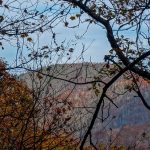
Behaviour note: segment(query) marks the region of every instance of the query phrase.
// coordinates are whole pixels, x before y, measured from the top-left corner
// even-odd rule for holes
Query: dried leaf
[[[27,41],[31,42],[33,40],[31,39],[33,38],[29,37],[28,36]]]
[[[75,20],[77,18],[75,16],[71,16],[70,18],[71,20]]]

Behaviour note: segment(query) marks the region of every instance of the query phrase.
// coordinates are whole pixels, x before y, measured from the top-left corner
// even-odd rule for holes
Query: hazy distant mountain
[[[99,96],[102,89],[102,85],[95,85],[99,90],[97,95],[94,88],[93,90],[94,85],[89,84],[87,85],[77,85],[64,81],[63,79],[68,80],[72,82],[82,83],[91,81],[97,79],[98,76],[100,80],[109,81],[111,77],[107,75],[101,76],[101,69],[103,68],[103,64],[93,64],[85,63],[81,64],[74,64],[56,65],[43,68],[42,71],[44,74],[48,74],[48,76],[42,76],[42,80],[41,78],[40,81],[38,76],[30,72],[22,75],[20,77],[21,80],[25,80],[30,87],[32,86],[36,88],[39,86],[43,86],[43,95],[47,93],[51,93],[53,87],[53,95],[62,99],[68,98],[73,104],[75,108],[74,115],[77,117],[82,114],[82,118],[80,121],[80,126],[78,123],[74,125],[77,125],[81,130],[83,125],[88,126],[89,123],[96,105],[99,99]],[[111,88],[108,93],[111,97],[115,97],[114,102],[119,107],[117,108],[113,105],[107,100],[105,104],[104,111],[99,113],[99,118],[101,118],[102,113],[106,116],[110,113],[108,119],[102,123],[101,123],[100,119],[98,119],[97,119],[93,132],[96,138],[106,140],[104,137],[107,136],[107,140],[109,141],[110,132],[114,132],[112,138],[115,139],[114,135],[118,136],[115,141],[117,143],[118,138],[123,144],[127,145],[131,145],[133,146],[139,137],[144,136],[144,133],[150,133],[150,111],[146,109],[143,105],[141,101],[134,92],[128,92],[124,94],[120,94],[120,96],[115,95],[114,92],[119,93],[123,93],[125,85],[129,82],[121,78]],[[150,85],[145,81],[141,79],[141,90],[146,100],[150,105]],[[105,135],[104,128],[110,129],[107,135]],[[33,77],[37,84],[33,86],[32,82]],[[145,145],[148,146],[150,143],[146,143]],[[139,144],[139,147],[144,143]],[[84,133],[85,128],[82,132]],[[60,77],[62,80],[59,80]]]

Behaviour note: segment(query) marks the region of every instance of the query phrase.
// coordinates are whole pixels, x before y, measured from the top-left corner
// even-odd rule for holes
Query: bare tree
[[[150,44],[149,31],[150,26],[149,24],[150,14],[149,16],[150,0],[144,0],[140,1],[136,0],[68,0],[63,0],[43,1],[39,0],[15,1],[9,0],[7,1],[0,1],[1,12],[0,19],[0,46],[5,50],[5,44],[11,44],[16,50],[16,57],[13,66],[8,67],[7,70],[15,69],[23,69],[29,71],[31,74],[30,86],[34,92],[34,98],[35,106],[39,109],[44,108],[39,112],[40,118],[36,120],[33,117],[33,122],[42,125],[44,131],[45,124],[48,124],[44,120],[46,115],[50,125],[52,128],[51,121],[55,118],[55,122],[53,125],[58,127],[62,125],[66,120],[61,116],[62,111],[59,107],[69,107],[68,103],[59,101],[60,95],[58,94],[65,92],[67,93],[64,99],[68,100],[73,91],[78,86],[92,84],[92,88],[95,94],[99,98],[94,107],[89,109],[85,105],[84,109],[92,114],[90,122],[86,127],[86,130],[81,137],[80,149],[83,149],[88,137],[90,137],[90,143],[96,150],[96,148],[92,141],[92,130],[101,111],[101,118],[102,123],[110,115],[108,102],[117,108],[117,104],[114,102],[114,98],[109,93],[112,88],[120,78],[128,78],[130,81],[125,91],[134,91],[141,100],[145,107],[150,110],[149,103],[145,100],[140,87],[140,78],[148,82],[150,78],[149,65],[149,57],[150,53],[149,48]],[[91,25],[99,26],[99,30],[106,30],[106,36],[111,47],[109,51],[110,54],[104,56],[104,66],[97,71],[97,75],[90,79],[78,80],[80,76],[80,67],[75,70],[76,75],[72,77],[72,71],[67,73],[68,69],[67,67],[66,71],[57,64],[66,56],[66,64],[70,59],[71,55],[76,48],[76,44],[88,31]],[[87,25],[85,31],[79,36],[75,36],[75,41],[71,42],[61,41],[57,32],[57,27],[61,25],[70,30],[81,26],[83,24]],[[44,33],[47,38],[51,38],[48,43],[40,42]],[[62,81],[62,85],[59,90],[54,86],[60,81]],[[71,75],[65,78],[60,75],[67,71],[66,76]],[[52,106],[54,102],[56,113],[52,114],[54,111]],[[84,44],[82,48],[82,53],[86,50]],[[69,90],[67,86],[68,82],[71,86]],[[47,88],[47,98],[45,97],[46,87]],[[107,116],[105,113],[105,105],[107,109]],[[42,67],[47,65],[47,69]],[[53,116],[49,118],[49,113]],[[65,120],[59,122],[62,118]],[[78,56],[82,58],[82,54]],[[50,112],[48,108],[52,108]],[[47,84],[52,85],[48,87]],[[68,121],[70,117],[67,116]],[[22,142],[24,139],[22,136]]]

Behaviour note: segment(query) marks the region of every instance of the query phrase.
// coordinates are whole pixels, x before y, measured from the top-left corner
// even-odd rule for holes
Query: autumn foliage
[[[48,97],[43,98],[43,105],[44,109],[42,109],[42,105],[40,108],[38,102],[33,91],[29,89],[25,83],[16,79],[6,71],[6,65],[2,60],[0,63],[0,149],[49,149],[53,148],[62,150],[67,148],[71,149],[76,143],[72,137],[71,132],[66,130],[65,126],[71,117],[66,114],[68,108],[64,105],[57,106],[56,99],[52,99]],[[61,124],[58,122],[61,120]],[[47,112],[47,114],[44,113]]]
[[[31,92],[25,84],[20,81],[18,81],[11,75],[5,70],[5,64],[1,60],[0,65],[0,148],[3,149],[8,149],[12,147],[15,145],[19,147],[19,143],[23,143],[22,142],[25,136],[26,138],[28,133],[29,132],[32,125],[31,121],[28,121],[30,117],[29,118],[33,104],[31,94]]]

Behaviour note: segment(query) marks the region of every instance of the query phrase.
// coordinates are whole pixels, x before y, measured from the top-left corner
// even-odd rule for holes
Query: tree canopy
[[[68,103],[64,102],[60,105],[61,102],[55,101],[58,94],[54,93],[44,98],[42,103],[41,101],[43,80],[47,77],[50,82],[54,79],[75,85],[92,84],[94,92],[99,98],[88,127],[81,139],[80,145],[80,149],[82,149],[91,133],[99,112],[103,107],[105,99],[108,99],[114,106],[115,104],[112,98],[107,95],[107,93],[113,85],[117,82],[120,77],[130,80],[130,85],[126,86],[126,91],[134,91],[141,100],[144,106],[150,111],[150,104],[145,99],[140,89],[140,83],[141,79],[144,81],[149,82],[150,78],[150,73],[149,69],[150,65],[150,49],[150,23],[149,25],[150,16],[149,12],[150,6],[150,0],[67,0],[8,0],[0,0],[0,47],[5,50],[6,45],[11,45],[12,49],[16,49],[16,57],[13,65],[5,66],[2,62],[0,66],[0,85],[1,83],[0,91],[1,109],[5,109],[1,111],[2,116],[9,115],[15,119],[20,116],[22,110],[28,113],[28,110],[38,98],[38,107],[35,108],[39,109],[39,105],[44,108],[44,102],[49,99],[52,103],[45,104],[45,109],[40,114],[44,114],[45,111],[52,114],[52,119],[56,118],[54,122],[49,118],[47,117],[48,124],[53,123],[54,126],[60,127],[57,121],[62,119],[61,123],[67,126],[65,121],[69,122],[70,116],[62,116],[63,111],[68,111],[70,112]],[[90,30],[90,26],[94,27],[96,26],[105,31],[105,35],[110,45],[111,49],[108,49],[108,53],[104,57],[104,66],[100,73],[96,75],[92,81],[88,81],[80,82],[72,80],[72,78],[68,79],[61,78],[55,71],[52,73],[51,64],[58,64],[63,57],[66,57],[65,63],[67,63],[70,59],[74,52],[78,50],[77,44],[80,43],[80,39]],[[5,70],[12,70],[13,69],[23,69],[32,72],[32,81],[38,78],[38,84],[40,84],[40,88],[34,83],[32,87],[35,93],[34,98],[27,87],[9,75]],[[75,40],[66,41],[68,40],[60,40],[59,35],[57,32],[58,26],[66,28],[68,32],[73,29],[79,29],[84,24],[85,30],[81,35],[73,35]],[[46,73],[43,72],[43,67],[45,64],[49,66]],[[82,45],[82,52],[80,56],[81,57],[85,50],[86,43]],[[110,77],[108,81],[104,81],[106,74]],[[102,92],[96,87],[99,82]],[[42,44],[40,42],[43,35],[45,40]],[[48,107],[52,108],[50,111],[46,111]],[[90,143],[94,149],[96,149],[94,145]],[[22,118],[26,117],[25,113]],[[11,120],[7,117],[8,122]],[[13,122],[15,127],[16,121]],[[39,96],[37,92],[41,92]],[[52,106],[57,106],[53,109]]]

